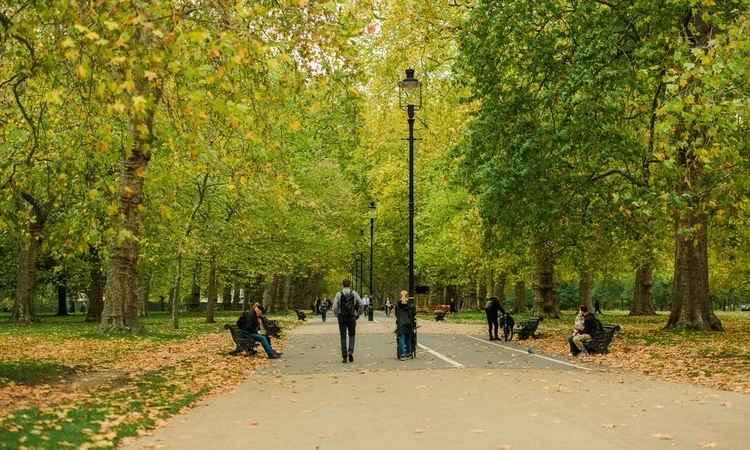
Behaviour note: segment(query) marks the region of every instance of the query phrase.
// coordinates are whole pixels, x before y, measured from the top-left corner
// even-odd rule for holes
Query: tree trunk
[[[534,303],[533,314],[537,316],[541,316],[545,318],[559,318],[559,302],[554,275],[554,269],[552,257],[548,251],[544,250],[540,250],[537,256],[533,280],[534,296]]]
[[[172,291],[173,295],[170,311],[172,321],[173,329],[179,329],[179,318],[180,300],[181,288],[182,266],[182,251],[178,252],[176,269],[174,282]]]
[[[592,312],[594,311],[592,300],[593,280],[593,276],[592,272],[586,270],[582,270],[580,274],[579,291],[579,306],[583,305],[587,306],[588,310]]]
[[[500,300],[502,305],[505,301],[506,297],[505,296],[505,291],[508,275],[504,270],[501,274],[494,279],[492,295]]]
[[[189,300],[186,304],[185,309],[186,311],[195,312],[200,312],[200,286],[194,281],[191,288],[191,294]]]
[[[713,311],[709,290],[707,247],[707,219],[705,215],[698,215],[679,221],[679,229],[694,229],[689,234],[677,232],[675,259],[674,289],[671,312],[666,328],[723,331],[722,324]]]
[[[515,314],[527,312],[525,292],[525,282],[520,279],[516,281],[514,290],[513,307],[511,313]]]
[[[100,322],[104,306],[103,299],[104,285],[105,281],[103,276],[101,259],[98,248],[91,246],[89,247],[90,265],[90,269],[89,273],[90,281],[88,296],[88,305],[86,322]]]
[[[633,301],[631,307],[630,316],[656,315],[653,296],[653,286],[652,267],[650,263],[645,263],[636,268],[635,285],[633,295]]]
[[[223,288],[222,295],[222,303],[224,311],[229,311],[233,308],[231,306],[232,296],[232,289],[231,285],[227,285]]]
[[[208,302],[206,312],[206,323],[215,323],[214,314],[215,308],[216,308],[218,292],[216,280],[216,255],[212,254],[210,263],[209,278],[209,282],[207,292]]]
[[[240,293],[240,285],[239,281],[235,280],[233,287],[232,308],[234,310],[241,310]]]
[[[103,332],[122,331],[138,333],[145,331],[143,325],[139,322],[136,305],[137,297],[137,276],[139,221],[139,209],[143,199],[143,190],[144,174],[149,157],[145,152],[151,147],[151,132],[153,124],[153,109],[143,121],[133,120],[130,125],[128,134],[132,144],[121,165],[118,194],[119,219],[115,220],[114,228],[120,230],[111,242],[106,287],[106,299],[99,329]],[[144,126],[149,130],[147,138],[143,136],[140,126]]]
[[[706,130],[683,122],[676,127],[675,136],[679,143],[675,155],[675,162],[678,169],[676,182],[677,192],[680,197],[687,199],[687,205],[678,212],[675,249],[674,291],[672,301],[670,318],[665,328],[723,331],[722,324],[713,311],[709,290],[708,265],[708,221],[703,205],[706,189],[703,170],[705,165],[697,153],[704,146],[708,146],[711,139]],[[682,38],[692,49],[703,53],[707,51],[707,43],[714,38],[719,29],[706,20],[705,10],[689,8],[684,13],[680,30]],[[701,102],[700,95],[697,90],[700,86],[695,86],[691,94],[695,96],[695,102]]]
[[[478,284],[477,295],[478,305],[478,309],[481,309],[486,302],[487,298],[487,279],[481,276]]]
[[[16,287],[15,301],[12,316],[8,322],[18,324],[29,324],[39,322],[34,310],[34,289],[36,280],[37,268],[37,264],[42,241],[41,235],[43,223],[46,216],[38,212],[38,206],[33,206],[32,213],[37,219],[30,224],[28,242],[22,242],[19,254],[19,262]]]
[[[67,293],[66,286],[62,285],[57,285],[57,301],[58,305],[57,309],[56,316],[68,316]],[[73,311],[74,313],[75,304],[73,303]]]
[[[152,276],[151,272],[146,274],[142,274],[139,278],[138,285],[138,304],[137,302],[138,315],[141,317],[150,315],[149,306],[149,301],[151,280]]]

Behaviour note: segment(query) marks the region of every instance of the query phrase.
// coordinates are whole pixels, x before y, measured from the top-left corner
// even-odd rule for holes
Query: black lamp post
[[[399,82],[399,106],[407,112],[409,131],[409,175],[409,301],[414,302],[415,297],[414,286],[414,140],[414,132],[415,112],[421,108],[422,99],[421,90],[421,84],[414,76],[414,69],[406,69],[406,78]]]
[[[363,275],[363,253],[360,249],[359,254],[359,289],[358,293],[362,293],[360,292],[363,291],[364,280]],[[360,230],[360,244],[364,236],[364,230]]]
[[[370,302],[371,304],[368,313],[368,321],[372,321],[375,319],[373,317],[375,305],[373,293],[373,246],[374,224],[374,214],[376,210],[375,202],[371,202],[368,208],[370,215],[370,255],[369,278],[369,288]]]

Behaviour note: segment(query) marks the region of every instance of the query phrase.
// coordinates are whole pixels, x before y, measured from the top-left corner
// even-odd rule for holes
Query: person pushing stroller
[[[414,344],[412,339],[414,331],[414,322],[415,314],[414,305],[408,301],[408,291],[402,290],[400,299],[395,308],[396,322],[396,328],[398,343],[398,351],[399,359],[403,361],[408,357],[414,357]]]

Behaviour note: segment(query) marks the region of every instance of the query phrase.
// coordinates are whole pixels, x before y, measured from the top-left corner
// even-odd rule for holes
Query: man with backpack
[[[571,337],[569,340],[571,349],[570,356],[577,356],[581,354],[588,357],[588,352],[586,349],[585,344],[587,343],[596,335],[599,321],[594,315],[595,314],[589,312],[587,306],[583,305],[578,308],[584,319],[584,326],[581,333]]]
[[[499,324],[498,319],[498,312],[501,312],[504,316],[506,312],[500,303],[498,297],[490,297],[485,306],[485,313],[486,313],[489,331],[489,340],[500,340],[498,333]],[[493,327],[494,329],[494,335],[493,332]]]
[[[362,300],[358,294],[350,288],[351,284],[351,280],[345,278],[342,282],[343,289],[336,294],[333,304],[333,310],[338,319],[341,343],[342,363],[346,363],[348,357],[348,362],[353,362],[353,355],[355,343],[355,339],[356,321],[362,312],[363,306]],[[348,333],[349,338],[348,347],[346,337]]]

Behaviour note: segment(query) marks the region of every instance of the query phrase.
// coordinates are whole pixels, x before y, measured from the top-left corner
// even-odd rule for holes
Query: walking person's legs
[[[346,319],[340,318],[339,317],[338,321],[340,336],[341,353],[343,358],[342,362],[345,363],[347,362],[347,344],[346,340],[347,330],[347,323]]]
[[[349,338],[348,353],[348,358],[349,362],[353,362],[353,354],[355,346],[356,321],[356,318],[350,318],[347,325]]]
[[[397,336],[398,348],[398,355],[400,359],[404,359],[403,358],[406,353],[405,344],[405,335],[401,333],[400,332]]]
[[[412,341],[413,333],[407,333],[404,340],[405,342],[405,350],[406,348],[404,355],[407,356],[412,356],[414,353],[413,343]]]

